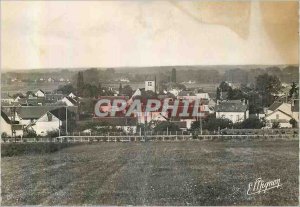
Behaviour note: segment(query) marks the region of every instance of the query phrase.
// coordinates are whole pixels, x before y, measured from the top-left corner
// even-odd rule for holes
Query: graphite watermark
[[[146,113],[151,112],[156,112],[165,113],[170,112],[170,117],[190,117],[188,116],[196,117],[203,116],[204,107],[201,102],[202,101],[197,99],[192,101],[186,100],[177,100],[171,101],[168,99],[161,100],[157,99],[147,99],[146,102],[139,99],[131,100],[132,101],[127,101],[123,99],[116,99],[112,100],[108,99],[99,99],[95,105],[94,111],[96,117],[116,116],[117,113],[122,112],[125,116],[129,117],[137,113],[144,112]]]

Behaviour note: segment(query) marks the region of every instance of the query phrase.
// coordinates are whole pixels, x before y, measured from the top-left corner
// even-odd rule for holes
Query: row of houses
[[[37,135],[41,136],[45,136],[48,132],[53,131],[66,130],[66,121],[76,120],[77,107],[68,107],[46,106],[20,106],[22,107],[6,108],[1,108],[1,133],[5,133],[8,137],[21,136],[30,131],[34,131]]]
[[[4,106],[34,106],[55,105],[62,105],[73,106],[77,105],[77,97],[72,93],[65,95],[61,93],[44,92],[44,91],[40,89],[35,92],[28,91],[25,95],[21,93],[18,93],[15,97],[10,95],[7,93],[2,93],[1,96],[1,105]]]

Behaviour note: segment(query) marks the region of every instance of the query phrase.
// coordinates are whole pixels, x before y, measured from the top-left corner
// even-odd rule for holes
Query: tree
[[[227,99],[231,100],[235,100],[244,99],[245,97],[245,96],[241,90],[239,89],[233,89],[230,87],[229,87],[227,95]]]
[[[165,121],[159,123],[154,127],[154,131],[156,132],[169,131],[180,131],[180,128],[178,126],[171,122]]]
[[[231,88],[227,82],[223,81],[222,81],[219,86],[220,90],[223,92],[228,92],[226,91],[230,90],[230,88]]]
[[[81,72],[78,72],[77,85],[77,94],[78,96],[82,96],[83,90],[84,85],[83,72],[79,71]]]
[[[256,89],[258,92],[262,97],[262,104],[263,102],[264,106],[268,106],[272,104],[273,102],[274,96],[280,91],[281,87],[281,83],[278,77],[276,76],[269,75],[265,73],[256,77]]]
[[[120,82],[119,89],[119,95],[122,94],[122,84]]]
[[[130,85],[125,85],[122,90],[122,94],[127,96],[131,97],[133,93],[133,90]]]
[[[89,84],[86,84],[82,87],[81,92],[82,97],[97,97],[98,95],[98,90],[97,86]]]
[[[25,131],[25,132],[23,136],[25,138],[33,138],[37,137],[37,135],[35,131],[33,130],[29,130]]]
[[[171,74],[171,82],[176,83],[176,70],[177,69],[173,68]]]
[[[293,126],[291,127],[296,128],[298,127],[298,123],[293,117],[290,121],[289,119],[289,123]]]
[[[75,92],[75,89],[72,84],[66,84],[68,85],[60,86],[57,90],[57,92],[60,92],[64,94],[70,94],[71,92]]]
[[[274,94],[278,93],[281,88],[281,83],[278,77],[276,76],[268,75],[266,72],[265,74],[257,76],[256,79],[256,88],[259,93],[264,94]]]
[[[219,100],[220,100],[221,96],[221,91],[219,87],[217,87],[216,95],[216,99]]]
[[[294,98],[292,97],[297,98],[299,97],[299,88],[298,88],[296,83],[294,81],[291,86],[291,89],[289,91],[289,98]]]
[[[211,115],[206,118],[208,119],[203,120],[202,123],[202,128],[203,130],[207,130],[212,131],[220,129],[231,128],[232,126],[232,121],[228,119],[215,118],[215,116],[213,115]],[[198,121],[196,121],[192,123],[191,128],[192,131],[196,131],[199,130],[200,126],[200,122]]]

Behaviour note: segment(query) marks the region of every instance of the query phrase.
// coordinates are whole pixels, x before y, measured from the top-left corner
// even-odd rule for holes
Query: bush
[[[36,132],[33,130],[28,130],[24,135],[23,137],[26,138],[36,138],[37,136]]]
[[[243,122],[235,123],[233,126],[234,128],[239,129],[260,129],[265,126],[265,122],[263,121],[258,118],[248,118],[247,120],[246,118]]]
[[[272,127],[272,129],[275,129],[280,128],[280,123],[278,122],[273,122]]]
[[[59,131],[57,130],[53,130],[51,131],[47,131],[47,137],[54,138],[59,136]]]
[[[1,138],[8,138],[9,137],[7,133],[5,132],[4,131],[1,135]]]
[[[288,122],[291,124],[293,128],[297,128],[298,126],[298,122],[294,119],[292,119]]]
[[[73,146],[78,144],[79,143],[73,144],[75,143],[9,143],[5,144],[1,144],[1,157],[12,156],[26,155],[41,154],[52,153],[67,147]]]

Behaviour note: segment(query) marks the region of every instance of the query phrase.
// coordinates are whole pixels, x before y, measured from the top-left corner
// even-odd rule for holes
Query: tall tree
[[[278,77],[276,76],[269,75],[266,73],[256,77],[256,89],[258,92],[262,97],[262,101],[265,107],[271,105],[274,99],[274,96],[280,91],[281,87],[281,83]]]
[[[79,71],[78,73],[77,84],[77,92],[78,96],[82,96],[83,88],[84,90],[84,85],[83,72]]]
[[[298,98],[299,92],[299,88],[298,88],[296,83],[294,82],[293,81],[291,88],[289,92],[289,98]]]
[[[120,82],[119,89],[119,95],[122,94],[122,84]]]
[[[176,83],[176,69],[174,68],[172,69],[171,78],[171,82]]]

